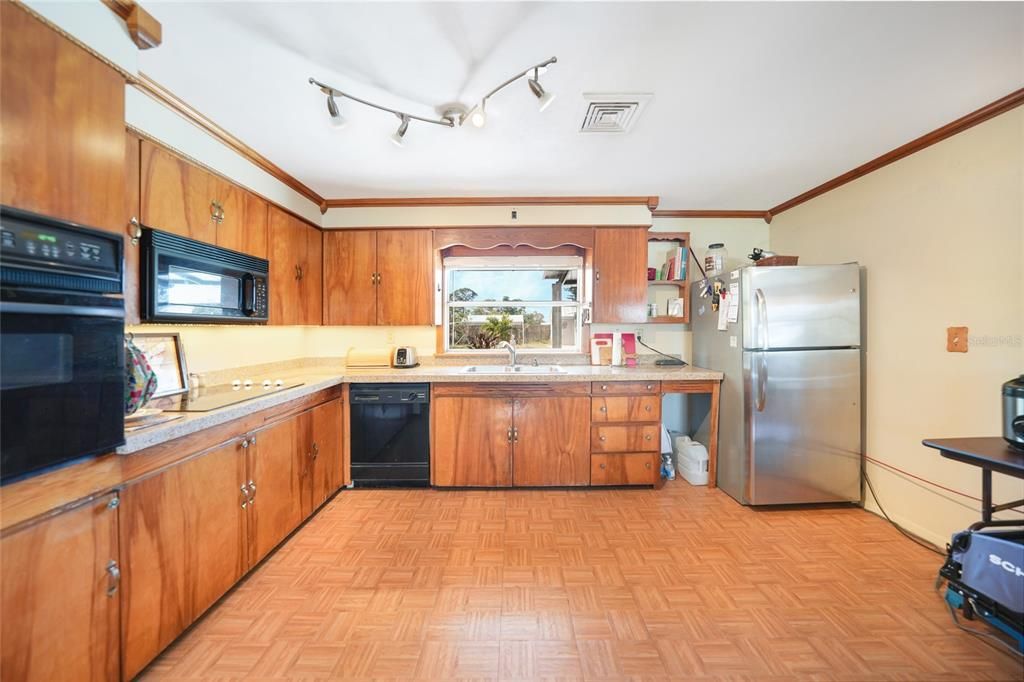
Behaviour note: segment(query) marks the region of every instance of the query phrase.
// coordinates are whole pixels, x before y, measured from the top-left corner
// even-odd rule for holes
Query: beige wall
[[[1000,435],[1000,383],[1024,370],[1024,108],[1018,108],[776,217],[771,226],[771,248],[779,253],[799,255],[803,264],[859,261],[866,273],[866,398],[866,454],[925,479],[980,497],[979,470],[940,458],[936,452],[919,445],[922,438]],[[959,505],[979,506],[977,502],[943,492],[869,463],[868,473],[887,512],[906,527],[939,544],[948,541],[950,533],[978,520],[978,513]],[[969,326],[971,347],[966,355],[945,352],[947,326]],[[995,488],[998,501],[1024,497],[1024,481],[997,476]]]

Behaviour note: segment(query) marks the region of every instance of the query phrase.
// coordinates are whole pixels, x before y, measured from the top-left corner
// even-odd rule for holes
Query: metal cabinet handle
[[[518,428],[513,428],[513,442],[518,442]]]
[[[371,273],[371,286],[376,285],[376,273]]]
[[[645,411],[647,412],[651,412],[652,410],[652,406],[648,405],[645,406]]]
[[[595,282],[599,282],[600,280],[600,274],[599,270],[595,270]]]
[[[599,409],[600,412],[607,412],[607,410],[606,406],[601,406]]]
[[[129,222],[129,228],[128,232],[130,237],[130,242],[132,246],[138,246],[140,240],[142,235],[142,231],[140,223],[136,216],[132,216]]]
[[[649,470],[650,468],[651,470],[651,464],[652,463],[649,462],[645,463],[645,468]]]
[[[600,435],[599,438],[600,441],[606,441],[606,436],[602,435]]]
[[[382,280],[382,276],[380,272],[376,273],[376,281],[378,286],[381,285]]]
[[[605,385],[602,385],[600,390],[605,391],[609,390],[608,389],[608,385],[604,384]]]
[[[116,560],[110,559],[106,567],[106,570],[108,574],[108,583],[107,596],[112,597],[117,593],[121,577],[121,573],[118,564]]]
[[[650,441],[652,438],[653,437],[649,434],[646,434],[644,437],[646,441]]]
[[[213,221],[219,224],[225,219],[225,213],[222,204],[216,200],[211,200],[211,217]]]
[[[295,271],[295,275],[294,279],[297,280],[301,279],[301,269],[300,267],[297,263],[294,267]]]
[[[255,445],[257,440],[255,435],[253,436],[251,436],[249,440],[250,444],[251,445]]]
[[[513,431],[511,427],[509,427],[507,431],[507,439],[509,443],[513,442],[513,435],[512,431]]]
[[[250,490],[250,495],[248,501],[251,506],[255,504],[256,496],[256,485],[251,479],[248,484],[249,492]]]
[[[653,384],[647,384],[645,389],[649,391],[654,389]]]
[[[605,463],[601,463],[599,466],[599,468],[603,470],[606,469],[606,465]]]
[[[243,510],[248,506],[250,496],[247,485],[244,482],[240,487],[241,492],[243,496],[243,500],[240,505]]]
[[[318,458],[319,450],[318,444],[314,441],[312,444],[312,458],[314,461]]]
[[[247,439],[243,439],[240,444],[240,445],[243,449],[247,449],[250,445],[250,441]]]

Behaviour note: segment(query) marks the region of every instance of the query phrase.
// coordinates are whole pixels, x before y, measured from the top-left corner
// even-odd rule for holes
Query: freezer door
[[[861,357],[859,349],[832,350],[745,352],[743,359],[745,424],[748,431],[746,440],[750,474],[745,498],[753,505],[853,501],[860,501],[861,443],[860,375]]]
[[[860,316],[859,265],[853,263],[841,265],[750,267],[740,270],[743,348],[748,349],[833,348],[860,346]]]

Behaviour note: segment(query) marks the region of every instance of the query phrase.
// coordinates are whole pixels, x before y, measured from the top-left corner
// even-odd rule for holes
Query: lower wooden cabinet
[[[119,675],[118,646],[119,607],[118,516],[116,495],[108,495],[6,535],[0,541],[0,553],[3,559],[0,617],[4,624],[0,650],[0,679],[24,681],[116,681]]]
[[[513,440],[513,481],[515,486],[576,486],[590,484],[590,399],[586,397],[531,397],[514,400]]]
[[[597,486],[610,485],[653,485],[657,482],[660,471],[658,453],[641,453],[595,454],[591,456],[591,485]]]
[[[131,679],[245,574],[250,565],[247,535],[246,492],[246,452],[239,440],[202,454],[129,486],[122,492],[121,545],[124,572],[122,665],[125,679]]]
[[[342,401],[335,399],[240,436],[226,444],[194,456],[126,487],[122,493],[120,540],[123,565],[121,663],[123,677],[128,680],[139,674],[153,659],[295,529],[342,484]],[[116,652],[116,637],[110,648]]]
[[[497,397],[453,396],[435,398],[432,407],[434,438],[432,451],[434,484],[440,486],[504,487],[512,485],[512,430],[513,402],[511,398]]]
[[[538,395],[535,387],[522,390],[531,394],[521,397],[513,385],[495,393],[492,387],[444,387],[445,395],[435,395],[432,406],[433,422],[433,483],[438,486],[494,487],[519,486],[572,486],[590,484],[590,398],[585,396]]]

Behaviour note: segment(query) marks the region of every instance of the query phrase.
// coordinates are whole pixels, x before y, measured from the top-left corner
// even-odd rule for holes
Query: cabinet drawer
[[[660,421],[660,411],[661,403],[660,396],[620,396],[598,397],[594,396],[591,402],[591,417],[593,422],[637,422]]]
[[[610,381],[606,382],[592,382],[592,391],[593,395],[652,395],[660,393],[660,382],[656,381]]]
[[[658,457],[657,453],[627,453],[625,454],[594,454],[591,458],[591,485],[595,486],[610,485],[654,485],[659,474]]]
[[[660,448],[660,428],[658,424],[646,424],[642,425],[592,425],[591,448],[592,452],[658,452]]]

